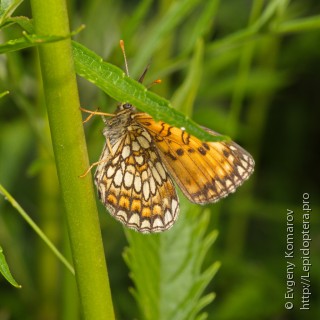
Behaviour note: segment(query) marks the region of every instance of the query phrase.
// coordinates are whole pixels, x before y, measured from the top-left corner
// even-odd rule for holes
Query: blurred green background
[[[116,66],[123,67],[123,59],[118,40],[124,38],[131,77],[137,78],[149,62],[151,66],[144,83],[160,78],[163,82],[150,90],[170,100],[184,112],[192,113],[192,118],[200,124],[230,136],[252,154],[256,162],[255,174],[236,193],[216,204],[208,206],[211,212],[208,230],[219,229],[219,237],[205,256],[204,267],[221,260],[221,268],[204,292],[216,292],[216,299],[203,309],[210,319],[320,319],[320,256],[319,185],[320,53],[320,2],[316,0],[276,1],[194,1],[97,1],[68,1],[71,30],[75,30],[82,23],[87,27],[74,38]],[[52,241],[64,252],[68,252],[65,223],[41,87],[40,72],[35,48],[0,55],[0,92],[9,90],[10,94],[0,99],[0,182],[41,227]],[[79,319],[74,280],[5,199],[0,196],[0,242],[11,270],[22,289],[13,288],[0,275],[0,319]],[[141,319],[136,302],[129,291],[133,284],[122,255],[127,242],[122,226],[111,218],[99,203],[100,219],[105,246],[114,304],[117,319]],[[309,311],[300,310],[302,290],[300,277],[303,273],[301,261],[302,202],[304,193],[310,194],[311,218],[310,224],[311,246],[311,291]],[[287,208],[294,211],[295,264],[294,310],[285,309],[286,275]],[[87,81],[79,77],[79,92],[82,106],[91,109],[98,107],[107,112],[112,112],[117,103]],[[90,161],[98,160],[104,141],[101,132],[104,123],[97,117],[85,125]],[[3,29],[0,34],[1,43],[22,36],[19,26]],[[13,15],[31,16],[28,2],[24,2]],[[309,24],[292,27],[289,23],[315,17]],[[179,218],[194,208],[182,198],[183,208],[192,208],[186,213],[182,210]],[[199,42],[203,41],[203,55],[197,56]],[[267,9],[272,10],[272,4],[276,8],[269,17]]]

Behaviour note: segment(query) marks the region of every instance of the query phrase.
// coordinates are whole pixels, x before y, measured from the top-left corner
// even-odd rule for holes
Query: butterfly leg
[[[98,111],[100,109],[98,109],[94,111],[88,110],[81,107],[80,108],[81,111],[91,114],[82,122],[84,123],[88,122],[94,115],[111,116],[114,116],[114,114],[106,113]]]
[[[114,155],[111,145],[109,138],[107,138],[106,141],[107,146],[111,155],[114,156]]]
[[[105,162],[109,161],[106,159],[102,159],[104,160],[100,160],[96,162],[95,162],[92,164],[91,165],[83,174],[79,176],[79,178],[83,178],[90,172],[93,167],[98,165],[104,162]]]
[[[95,114],[95,112],[90,112],[90,114],[83,122],[83,124],[89,121]],[[89,110],[84,109],[80,108],[82,111],[89,112]],[[97,108],[96,112],[98,110]]]
[[[91,164],[91,166],[86,170],[87,171],[78,177],[83,178],[84,178],[91,170],[94,166],[96,166],[104,162],[106,162],[109,160],[107,159],[103,159],[98,161]],[[109,150],[110,154],[112,154],[113,157],[114,155],[111,145],[110,141],[107,137],[106,142],[107,146]]]

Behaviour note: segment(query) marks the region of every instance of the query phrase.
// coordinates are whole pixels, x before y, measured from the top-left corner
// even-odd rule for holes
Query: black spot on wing
[[[184,153],[183,149],[180,148],[176,150],[176,153],[180,156],[182,156]]]
[[[203,147],[199,147],[198,150],[200,153],[200,154],[205,155],[206,155],[206,151]]]

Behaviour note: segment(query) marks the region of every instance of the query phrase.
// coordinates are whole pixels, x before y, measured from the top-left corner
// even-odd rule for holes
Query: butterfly
[[[155,121],[148,113],[140,112],[131,104],[123,103],[118,106],[115,114],[109,114],[81,109],[92,114],[88,118],[95,114],[103,115],[103,120],[105,124],[103,131],[106,141],[100,159],[89,168],[87,172],[97,164],[94,179],[100,199],[112,216],[128,227],[142,233],[152,233],[165,231],[172,227],[179,214],[179,201],[174,182],[179,186],[185,196],[192,202],[199,204],[213,203],[233,192],[251,175],[254,169],[254,160],[250,154],[233,141],[205,142],[190,134],[183,128],[174,127],[162,121]],[[214,137],[220,134],[209,129],[203,128]],[[111,116],[106,119],[104,115]]]

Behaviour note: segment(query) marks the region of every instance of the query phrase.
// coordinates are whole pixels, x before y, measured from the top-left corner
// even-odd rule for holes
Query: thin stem
[[[38,226],[30,217],[19,204],[5,188],[0,184],[0,191],[11,204],[18,212],[22,217],[39,236],[47,245],[50,249],[57,257],[69,270],[73,275],[75,274],[74,270],[72,266],[67,260],[47,237]]]

